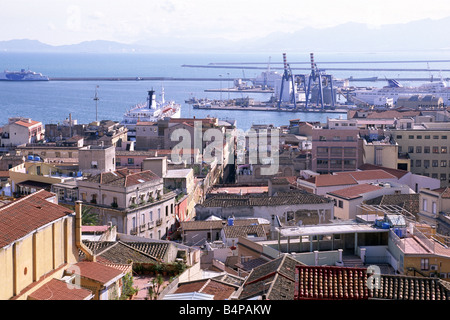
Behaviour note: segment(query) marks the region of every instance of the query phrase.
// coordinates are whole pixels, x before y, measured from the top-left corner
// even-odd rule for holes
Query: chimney
[[[79,248],[85,255],[87,260],[95,262],[96,261],[96,257],[88,247],[82,243],[82,201],[79,200],[75,202],[75,212],[76,216],[75,221],[75,240],[77,248]]]

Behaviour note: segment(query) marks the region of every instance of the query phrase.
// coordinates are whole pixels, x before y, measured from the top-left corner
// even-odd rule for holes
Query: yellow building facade
[[[78,251],[75,241],[75,215],[66,208],[51,202],[55,195],[42,190],[0,208],[1,237],[0,242],[0,299],[26,299],[29,294],[42,286],[53,278],[59,278],[63,275],[64,267],[77,261]],[[7,225],[9,220],[16,225]]]

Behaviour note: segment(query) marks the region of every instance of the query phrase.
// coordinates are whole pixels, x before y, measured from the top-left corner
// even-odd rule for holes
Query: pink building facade
[[[356,170],[362,163],[362,159],[363,141],[360,137],[356,122],[347,120],[329,122],[329,126],[323,127],[315,127],[312,131],[312,161],[311,166],[312,170],[323,174],[335,172]]]

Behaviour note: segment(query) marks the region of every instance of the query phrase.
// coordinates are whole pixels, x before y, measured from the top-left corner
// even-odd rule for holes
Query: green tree
[[[93,208],[83,205],[81,214],[82,216],[82,225],[90,226],[94,226],[99,224],[99,217],[97,213],[91,212],[91,209]],[[75,210],[74,207],[73,210]]]

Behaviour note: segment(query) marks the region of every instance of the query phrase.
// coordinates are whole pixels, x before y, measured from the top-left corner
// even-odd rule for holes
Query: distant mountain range
[[[202,53],[211,53],[218,52],[229,53],[280,52],[372,52],[395,51],[415,51],[446,50],[450,49],[450,32],[446,32],[450,26],[450,17],[437,20],[425,19],[403,24],[394,24],[382,26],[378,28],[371,28],[364,24],[358,23],[348,23],[326,29],[307,28],[291,33],[274,33],[260,38],[242,41],[234,41],[218,38],[214,39],[198,38],[194,39],[152,38],[138,43],[128,44],[102,40],[81,42],[73,45],[52,46],[36,40],[23,39],[19,40],[0,41],[0,51],[15,52],[67,52],[78,53],[82,52],[91,53],[126,53],[137,52],[142,53],[171,52]]]

